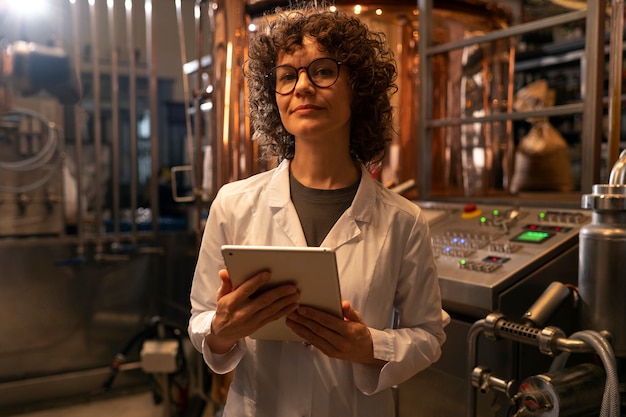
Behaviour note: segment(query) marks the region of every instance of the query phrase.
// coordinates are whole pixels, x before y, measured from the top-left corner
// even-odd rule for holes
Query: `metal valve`
[[[510,399],[517,390],[517,382],[514,380],[507,381],[493,375],[492,371],[486,367],[478,366],[473,369],[471,376],[472,385],[477,388],[483,393],[487,393],[491,389],[506,394]]]

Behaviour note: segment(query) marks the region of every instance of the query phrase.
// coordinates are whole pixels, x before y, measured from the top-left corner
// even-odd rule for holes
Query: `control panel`
[[[577,245],[580,228],[591,221],[591,211],[517,206],[482,205],[471,203],[449,203],[417,202],[429,221],[433,248],[440,278],[440,283],[444,305],[467,312],[476,311],[478,315],[497,309],[499,295],[549,262],[558,261],[559,256]],[[572,259],[566,261],[571,264]]]

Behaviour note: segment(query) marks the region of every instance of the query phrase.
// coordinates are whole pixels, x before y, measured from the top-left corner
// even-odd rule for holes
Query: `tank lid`
[[[582,196],[581,203],[582,208],[586,209],[601,210],[612,210],[617,211],[626,210],[626,185],[614,184],[597,184],[593,186],[592,194],[587,194]]]

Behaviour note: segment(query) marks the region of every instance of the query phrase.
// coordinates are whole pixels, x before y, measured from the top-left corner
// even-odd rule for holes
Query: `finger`
[[[341,333],[341,329],[344,325],[344,321],[333,314],[328,313],[324,311],[316,309],[317,308],[306,306],[300,306],[297,311],[298,315],[301,320],[309,320],[315,322],[324,327],[332,329],[337,333]]]
[[[338,335],[327,328],[319,327],[317,331],[301,322],[290,319],[291,315],[287,317],[286,322],[287,326],[291,328],[292,331],[306,342],[316,347],[320,351],[326,355],[332,357],[337,357],[337,351],[334,346],[334,343],[337,339]]]
[[[342,307],[344,318],[345,320],[355,322],[363,323],[363,320],[359,312],[352,307],[349,301],[343,301],[342,303]]]
[[[247,336],[264,325],[287,315],[294,311],[298,306],[297,302],[300,296],[296,291],[286,296],[278,298],[277,300],[268,304],[256,299],[245,298],[238,294],[238,289],[231,294],[237,294],[236,297],[230,295],[219,301],[213,323],[214,332],[234,340]]]
[[[297,309],[300,298],[300,294],[295,286],[289,285],[285,285],[268,290],[259,296],[249,301],[250,308],[253,309],[254,314],[260,316],[261,319],[268,319],[263,321],[272,321],[291,313]]]
[[[317,336],[325,340],[331,341],[341,334],[341,328],[343,325],[343,321],[332,315],[313,308],[305,307],[301,306],[288,317],[292,321],[305,332],[310,333],[312,337]]]
[[[260,303],[268,305],[282,298],[290,296],[294,294],[300,294],[296,286],[292,284],[285,284],[272,287],[265,288],[261,288],[261,290],[254,294],[252,298],[259,301]]]
[[[300,294],[295,286],[291,285],[286,285],[273,288],[263,292],[259,295],[256,293],[251,294],[256,285],[250,286],[243,286],[243,284],[230,293],[228,297],[221,300],[221,304],[224,311],[229,311],[235,322],[244,323],[250,326],[258,326],[262,323],[274,320],[292,312],[298,307],[298,302],[300,298]]]
[[[218,300],[228,293],[232,292],[233,289],[227,269],[221,269],[218,273],[221,283],[220,287],[217,293],[217,298]]]
[[[242,283],[237,289],[239,293],[243,295],[247,298],[251,297],[254,294],[265,284],[270,281],[271,277],[270,273],[266,271],[262,271],[253,276]]]
[[[270,322],[278,320],[283,319],[297,309],[297,303],[293,302],[295,303],[290,303],[282,308],[277,310],[275,309],[271,312],[267,313],[260,313],[255,315],[255,317],[263,317],[267,314],[268,315],[257,323],[259,328]]]
[[[314,344],[314,338],[316,337],[323,340],[323,336],[317,334],[301,319],[294,320],[294,314],[298,314],[294,311],[295,312],[287,316],[285,322],[287,326],[291,328],[294,332],[304,340],[309,343]]]

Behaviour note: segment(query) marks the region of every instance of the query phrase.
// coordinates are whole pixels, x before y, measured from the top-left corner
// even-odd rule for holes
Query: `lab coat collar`
[[[335,248],[350,240],[358,237],[361,233],[360,224],[370,222],[376,205],[376,182],[371,176],[363,164],[361,167],[361,180],[356,194],[352,204],[340,218],[324,240],[322,246]],[[299,223],[295,209],[290,198],[289,175],[289,161],[284,159],[274,171],[268,186],[268,203],[273,212],[274,220],[283,227],[285,231],[291,238],[294,244],[307,246],[303,232],[297,233],[289,233],[289,226],[294,219]]]
[[[290,197],[289,172],[289,160],[283,160],[275,170],[268,185],[268,203],[271,208],[283,208],[291,202]]]

